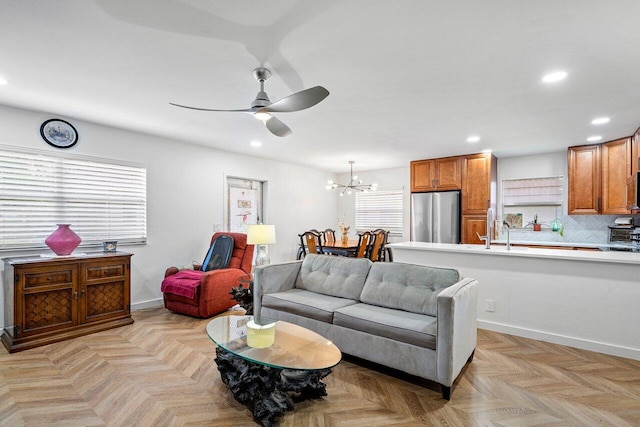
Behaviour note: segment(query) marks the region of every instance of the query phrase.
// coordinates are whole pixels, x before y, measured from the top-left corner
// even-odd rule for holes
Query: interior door
[[[225,221],[226,231],[232,232],[247,233],[247,226],[253,224],[263,223],[264,219],[263,212],[263,200],[264,188],[267,182],[257,180],[229,177],[227,177],[227,185]]]

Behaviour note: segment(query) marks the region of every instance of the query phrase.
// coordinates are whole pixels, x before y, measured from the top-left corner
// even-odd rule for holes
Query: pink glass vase
[[[70,255],[76,247],[80,244],[82,240],[74,231],[70,229],[70,224],[58,224],[58,229],[53,232],[50,236],[45,239],[45,244],[55,253],[60,256],[66,255]]]

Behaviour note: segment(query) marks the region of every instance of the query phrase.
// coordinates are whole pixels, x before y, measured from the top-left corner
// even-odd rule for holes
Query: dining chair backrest
[[[331,229],[328,228],[323,231],[322,235],[323,239],[323,243],[330,246],[334,244],[335,244],[336,240],[335,234],[335,230]]]
[[[309,253],[314,254],[323,254],[322,243],[322,234],[316,230],[309,230],[299,235],[300,239],[301,239],[300,243],[303,256]]]
[[[369,254],[369,258],[373,261],[382,261],[384,256],[384,252],[388,237],[389,232],[382,229],[376,229],[371,232],[373,236],[373,242],[371,246],[371,250]]]
[[[370,243],[371,245],[373,238],[372,232],[366,231],[358,233],[359,238],[358,241],[358,245],[356,253],[356,258],[363,258],[368,256]]]

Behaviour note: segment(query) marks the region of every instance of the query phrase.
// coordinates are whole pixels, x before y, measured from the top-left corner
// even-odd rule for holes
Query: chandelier
[[[369,184],[371,185],[362,184],[362,180],[358,180],[358,177],[353,175],[353,165],[356,161],[349,161],[350,167],[350,180],[348,184],[342,184],[336,183],[331,180],[328,181],[327,190],[337,189],[341,189],[340,196],[344,196],[344,194],[351,195],[353,191],[367,192],[371,191],[375,191],[377,187],[377,183]]]

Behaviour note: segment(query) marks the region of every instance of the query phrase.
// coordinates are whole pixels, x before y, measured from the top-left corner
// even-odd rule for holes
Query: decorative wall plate
[[[69,123],[60,119],[51,119],[46,121],[41,125],[40,132],[43,139],[49,144],[57,148],[69,148],[75,145],[78,140],[78,135],[76,129]]]

